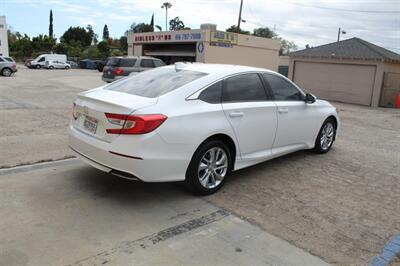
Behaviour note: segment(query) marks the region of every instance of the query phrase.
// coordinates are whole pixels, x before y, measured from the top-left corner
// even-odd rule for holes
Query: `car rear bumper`
[[[188,147],[175,146],[165,143],[157,133],[153,132],[143,135],[121,135],[111,143],[100,140],[88,135],[80,130],[70,125],[68,130],[69,134],[69,144],[71,149],[85,162],[100,170],[120,176],[128,179],[139,180],[146,182],[158,182],[181,181],[185,179],[186,170],[191,158],[188,154]]]
[[[102,76],[102,80],[106,82],[112,82],[119,79],[126,77],[127,76],[115,76],[114,78],[110,78]]]

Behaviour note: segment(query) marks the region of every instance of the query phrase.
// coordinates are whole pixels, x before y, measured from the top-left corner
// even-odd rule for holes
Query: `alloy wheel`
[[[332,144],[333,143],[334,135],[334,127],[332,123],[329,122],[325,124],[322,130],[320,140],[320,145],[323,150],[328,150]]]
[[[228,170],[228,157],[226,153],[222,148],[218,147],[214,147],[205,152],[199,164],[198,169],[198,177],[201,184],[204,188],[211,189],[217,187],[223,180]]]

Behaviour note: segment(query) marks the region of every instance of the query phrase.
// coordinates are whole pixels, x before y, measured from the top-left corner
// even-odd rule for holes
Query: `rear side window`
[[[221,103],[222,88],[223,82],[221,81],[218,82],[211,85],[207,88],[201,92],[198,98],[199,99],[206,102],[211,103]]]
[[[4,61],[0,56],[0,62],[4,62]]]
[[[114,82],[104,88],[104,89],[122,92],[144,97],[155,98],[174,90],[206,75],[205,73],[195,71],[181,70],[176,70],[174,67],[168,68],[154,68],[156,69],[141,72],[129,78]]]
[[[142,67],[149,68],[153,68],[155,67],[154,64],[153,60],[151,59],[142,59],[140,65]]]
[[[4,57],[5,60],[9,62],[14,62],[14,60],[12,58],[8,57]]]
[[[269,84],[272,91],[273,92],[274,100],[279,101],[303,101],[303,94],[294,86],[289,82],[281,77],[272,74],[264,73],[263,76],[264,80]]]
[[[264,88],[260,78],[257,73],[251,73],[247,74],[243,74],[228,78],[224,82],[224,86],[223,90],[222,97],[223,102],[236,102],[259,101],[263,101],[267,100],[267,96]]]
[[[154,60],[155,67],[165,66],[165,63],[163,61],[159,60]]]
[[[123,58],[125,59],[121,59],[119,63],[119,66],[122,67],[134,67],[136,63],[136,59],[129,59]]]

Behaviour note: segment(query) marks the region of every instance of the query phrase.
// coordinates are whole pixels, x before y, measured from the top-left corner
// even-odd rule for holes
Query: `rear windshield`
[[[175,68],[167,67],[164,67],[142,72],[129,78],[114,82],[104,88],[104,89],[122,92],[145,97],[154,98],[160,96],[176,89],[182,86],[206,75],[205,73],[195,71],[181,70],[176,70]]]

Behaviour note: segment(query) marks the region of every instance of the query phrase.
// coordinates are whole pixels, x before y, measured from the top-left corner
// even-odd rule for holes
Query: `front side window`
[[[154,68],[154,64],[152,59],[142,59],[140,65],[141,67],[148,68]]]
[[[228,78],[224,82],[224,86],[223,90],[222,97],[223,102],[238,102],[259,101],[263,101],[267,100],[267,96],[264,88],[260,78],[257,73],[251,73],[247,74],[243,74]]]
[[[223,81],[222,83],[222,80],[211,85],[207,88],[201,92],[198,98],[199,99],[206,102],[211,103],[221,103],[221,98]]]
[[[38,62],[42,62],[45,61],[45,57],[41,57],[38,61]]]
[[[205,73],[195,71],[181,70],[177,70],[174,68],[154,68],[156,69],[141,72],[129,78],[114,82],[104,88],[104,89],[122,92],[139,96],[152,98],[160,96],[174,90],[187,84],[206,75]]]
[[[304,96],[303,95],[298,89],[289,82],[281,77],[272,74],[264,73],[263,76],[264,80],[269,84],[273,94],[274,98],[274,100],[279,101],[303,101]]]

